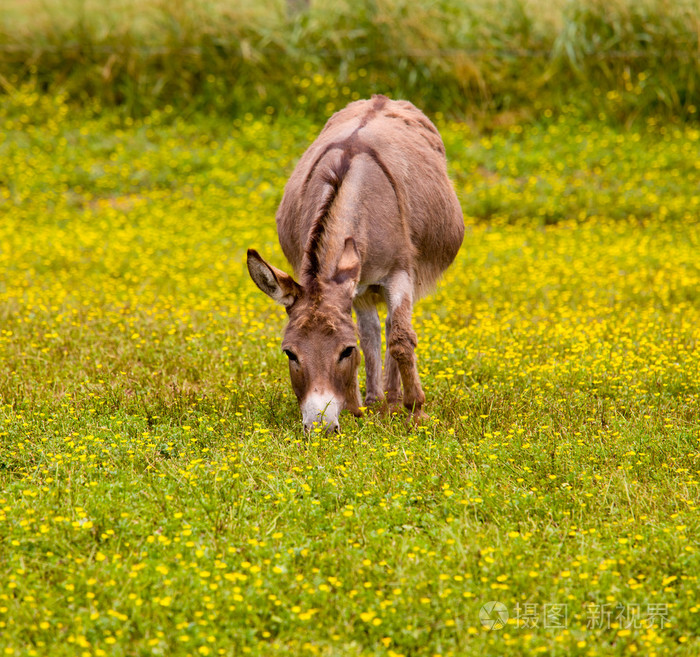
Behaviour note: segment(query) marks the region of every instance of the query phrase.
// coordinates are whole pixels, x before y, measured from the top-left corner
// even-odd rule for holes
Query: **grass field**
[[[624,132],[566,114],[482,134],[438,117],[468,227],[463,248],[435,295],[417,306],[418,357],[431,420],[413,429],[400,417],[342,417],[343,434],[303,436],[279,341],[285,315],[249,281],[243,259],[249,245],[284,267],[273,218],[286,177],[319,126],[300,119],[176,119],[168,108],[135,123],[114,112],[89,113],[27,88],[0,104],[0,581],[0,655],[531,655],[697,655],[700,650],[699,552],[700,412],[700,130],[647,122],[639,132]]]

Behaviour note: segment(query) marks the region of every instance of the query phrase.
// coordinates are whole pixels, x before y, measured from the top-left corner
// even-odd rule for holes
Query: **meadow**
[[[700,394],[700,129],[647,119],[638,131],[562,112],[484,132],[436,115],[468,226],[463,248],[435,294],[417,305],[418,356],[430,420],[414,428],[400,416],[342,417],[343,434],[304,436],[279,343],[285,314],[254,287],[245,270],[245,250],[251,246],[284,268],[273,219],[287,175],[320,126],[314,120],[260,115],[183,118],[170,106],[134,121],[120,112],[79,108],[27,84],[0,103],[0,604],[0,650],[2,655],[477,655],[697,655],[700,650],[699,554]]]

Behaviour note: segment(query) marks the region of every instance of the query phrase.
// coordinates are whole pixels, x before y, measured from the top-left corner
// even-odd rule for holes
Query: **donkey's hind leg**
[[[365,405],[369,406],[382,399],[383,395],[381,381],[381,326],[376,306],[366,307],[356,308],[356,314],[361,348],[364,354],[366,375],[366,386]]]
[[[414,419],[419,420],[425,417],[422,407],[425,401],[425,396],[421,386],[416,362],[415,349],[417,342],[417,337],[412,325],[412,303],[413,285],[408,272],[402,271],[393,276],[389,284],[387,297],[389,333],[387,337],[387,351],[397,364],[403,387],[403,405],[412,415]]]

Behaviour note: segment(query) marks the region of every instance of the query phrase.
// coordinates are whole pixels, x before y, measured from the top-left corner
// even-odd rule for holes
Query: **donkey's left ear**
[[[294,303],[301,294],[302,290],[298,283],[289,275],[266,262],[254,249],[248,249],[247,256],[247,265],[251,278],[262,291],[289,310]]]
[[[351,294],[353,294],[360,277],[361,265],[359,253],[354,238],[348,237],[345,241],[343,252],[339,260],[331,280],[339,285],[347,286]]]

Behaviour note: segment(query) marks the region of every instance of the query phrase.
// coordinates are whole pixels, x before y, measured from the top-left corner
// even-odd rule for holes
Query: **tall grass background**
[[[397,97],[407,97],[431,111],[456,116],[508,117],[535,114],[544,108],[575,107],[585,115],[600,115],[627,122],[650,115],[689,120],[697,117],[700,74],[700,4],[692,0],[338,0],[310,3],[309,9],[291,13],[285,0],[5,0],[0,11],[0,87],[5,94],[26,85],[63,94],[87,107],[119,106],[130,115],[142,115],[168,104],[181,110],[237,114],[246,112],[301,113],[320,118],[354,98],[381,91]]]

